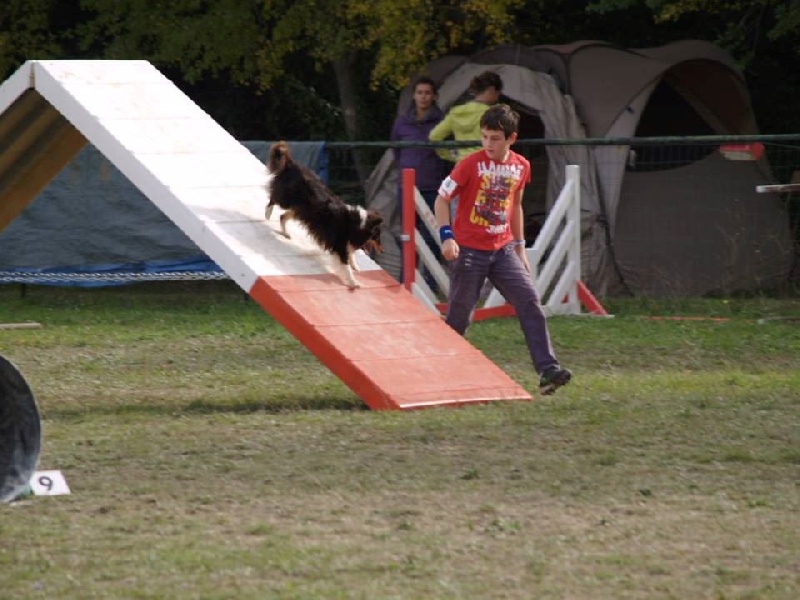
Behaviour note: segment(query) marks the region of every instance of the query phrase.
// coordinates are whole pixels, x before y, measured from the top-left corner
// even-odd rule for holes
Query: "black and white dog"
[[[289,239],[285,224],[291,219],[296,219],[304,225],[314,240],[323,248],[338,258],[338,276],[350,289],[360,287],[352,271],[359,271],[353,255],[357,249],[363,249],[367,252],[381,252],[380,235],[382,219],[378,213],[361,207],[347,204],[332,192],[313,171],[293,161],[287,142],[281,141],[271,145],[266,165],[270,175],[268,184],[269,200],[264,214],[268,220],[276,204],[285,210],[280,217],[281,233]]]

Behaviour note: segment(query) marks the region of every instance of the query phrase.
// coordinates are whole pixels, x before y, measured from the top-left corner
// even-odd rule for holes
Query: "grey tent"
[[[791,267],[793,245],[788,215],[779,198],[756,194],[755,185],[772,182],[766,158],[749,162],[727,160],[717,145],[680,147],[679,160],[667,162],[654,156],[665,146],[582,145],[548,144],[545,153],[531,154],[535,181],[525,199],[526,213],[535,216],[550,208],[562,186],[566,163],[582,166],[582,278],[596,294],[695,295],[753,289],[787,281]],[[740,71],[727,52],[706,41],[686,40],[657,48],[631,50],[592,40],[565,45],[538,46],[504,45],[466,57],[449,56],[433,61],[423,72],[440,82],[439,104],[445,109],[464,99],[472,76],[489,68],[499,73],[504,81],[503,100],[512,104],[522,115],[520,139],[558,139],[670,137],[712,135],[752,135],[758,133],[746,84]],[[397,177],[391,155],[387,151],[367,182],[367,203],[390,219],[388,226],[396,236],[400,229],[395,214]],[[391,245],[380,260],[391,273],[399,271],[399,250]],[[412,93],[409,87],[402,92],[397,112],[407,109]]]

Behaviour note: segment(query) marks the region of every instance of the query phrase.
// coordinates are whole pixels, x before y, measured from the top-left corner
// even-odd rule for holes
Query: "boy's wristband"
[[[525,241],[524,239],[522,240],[513,240],[511,243],[516,246],[518,245],[523,246],[525,246]]]
[[[450,226],[448,225],[439,227],[439,232],[440,240],[443,244],[443,242],[449,239],[454,239],[454,235]]]

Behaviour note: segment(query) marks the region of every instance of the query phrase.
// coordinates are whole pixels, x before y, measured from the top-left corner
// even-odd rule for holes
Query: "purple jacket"
[[[394,155],[395,163],[399,169],[412,168],[416,170],[416,186],[420,191],[436,190],[448,173],[451,167],[437,155],[433,148],[419,147],[412,148],[394,148]],[[393,125],[390,140],[395,141],[415,141],[428,142],[430,130],[444,118],[444,113],[437,105],[433,105],[422,121],[417,121],[413,104],[406,113],[398,116]]]

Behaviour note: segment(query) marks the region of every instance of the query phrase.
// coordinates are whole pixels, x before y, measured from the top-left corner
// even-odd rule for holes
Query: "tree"
[[[632,10],[647,10],[658,29],[671,27],[682,37],[697,37],[714,41],[729,52],[741,66],[747,79],[756,112],[764,132],[781,133],[800,130],[800,117],[791,98],[796,98],[800,87],[800,73],[795,66],[800,55],[800,3],[796,0],[593,0],[586,9],[599,14],[624,14]]]
[[[397,88],[408,83],[408,78],[432,59],[459,50],[468,51],[509,41],[515,38],[515,12],[524,5],[524,0],[497,0],[490,2],[476,0],[436,2],[429,0],[412,0],[403,2],[396,0],[351,0],[348,13],[368,24],[359,40],[362,47],[375,49],[375,65],[372,72],[373,85],[383,81]]]
[[[1,0],[0,5],[0,76],[6,77],[25,60],[33,58],[148,59],[194,96],[222,124],[239,137],[279,135],[293,139],[384,139],[393,114],[397,91],[430,60],[448,53],[469,54],[481,48],[512,41],[525,44],[563,43],[581,39],[600,39],[631,47],[648,47],[687,37],[710,38],[725,47],[744,67],[755,98],[765,106],[772,98],[796,97],[800,76],[794,68],[800,48],[800,3],[796,0],[591,0],[477,0],[208,0]],[[792,103],[783,102],[779,108],[760,111],[779,125],[798,122]]]
[[[65,38],[59,30],[52,28],[50,14],[54,7],[54,0],[4,0],[0,6],[0,73],[1,81],[27,60],[61,57]]]
[[[701,18],[717,43],[729,50],[744,63],[750,62],[759,47],[765,40],[784,42],[793,45],[796,52],[800,55],[800,4],[795,0],[595,0],[586,7],[588,11],[602,13],[617,11],[627,11],[644,5],[651,11],[654,21],[659,24],[677,23]]]
[[[79,0],[89,18],[76,29],[84,51],[96,51],[104,58],[147,58],[163,68],[176,70],[190,86],[208,78],[228,78],[234,85],[247,86],[256,94],[277,93],[275,88],[311,66],[320,74],[331,74],[336,84],[338,109],[347,139],[362,139],[358,115],[365,96],[386,85],[394,89],[406,83],[410,72],[427,63],[430,58],[467,45],[500,43],[511,36],[513,21],[508,11],[521,5],[523,0],[499,0],[489,3],[478,0],[409,0],[255,0],[245,3],[238,0],[189,0],[177,3],[166,0]],[[360,67],[369,63],[367,78],[362,77]],[[371,84],[371,91],[364,90],[363,82]]]
[[[430,0],[259,0],[247,3],[236,0],[193,0],[177,3],[164,0],[118,0],[111,5],[105,0],[81,0],[82,7],[94,14],[78,31],[86,49],[96,46],[107,58],[146,57],[160,64],[179,69],[188,82],[225,73],[237,84],[251,85],[260,92],[267,90],[283,76],[293,71],[299,56],[309,57],[318,72],[331,71],[337,83],[342,115],[349,138],[357,137],[356,107],[358,98],[355,69],[363,53],[375,57],[370,76],[374,89],[385,83],[396,88],[407,82],[409,74],[436,56],[467,46],[496,44],[510,39],[513,29],[512,10],[522,5],[523,0],[499,0],[489,3],[478,0],[434,2]]]

